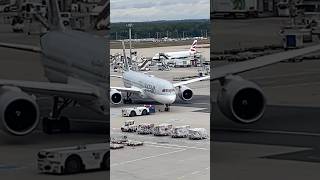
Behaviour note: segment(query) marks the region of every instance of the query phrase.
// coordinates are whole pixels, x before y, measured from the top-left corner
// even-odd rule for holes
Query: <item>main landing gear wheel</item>
[[[51,134],[58,131],[59,132],[66,133],[70,132],[70,122],[68,118],[63,116],[58,119],[54,120],[47,117],[43,118],[42,122],[43,124],[43,132],[45,132],[47,134]]]
[[[170,110],[170,106],[171,105],[167,104],[166,103],[164,111],[165,110],[167,112],[171,111]]]
[[[132,99],[130,98],[125,99],[123,100],[124,104],[132,104]]]
[[[53,109],[50,117],[44,117],[42,120],[42,124],[43,132],[49,134],[51,134],[55,132],[68,133],[70,130],[70,122],[68,118],[64,116],[61,116],[61,114],[62,110],[68,106],[73,101],[69,99],[62,99],[62,100],[58,97],[54,97]]]
[[[133,94],[128,92],[127,91],[126,98],[125,97],[123,101],[124,103],[125,104],[132,104],[132,99],[129,97]]]

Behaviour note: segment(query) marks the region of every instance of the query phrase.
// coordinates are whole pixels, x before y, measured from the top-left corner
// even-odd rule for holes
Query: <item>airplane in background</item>
[[[67,117],[62,116],[62,112],[66,107],[77,104],[108,116],[109,93],[107,73],[107,65],[106,58],[109,57],[107,53],[108,51],[107,41],[105,38],[92,35],[84,32],[68,30],[63,26],[57,0],[48,0],[48,21],[49,31],[40,38],[40,47],[18,44],[0,43],[0,47],[4,47],[41,54],[41,60],[44,67],[45,75],[50,82],[42,82],[11,80],[0,80],[0,127],[6,132],[12,135],[21,136],[31,133],[38,125],[40,121],[40,117],[39,106],[34,98],[38,95],[43,95],[53,97],[53,107],[49,117],[43,117],[43,130],[47,133],[51,133],[55,130],[64,131],[68,131],[70,127],[69,121]]]
[[[160,58],[161,54],[166,56],[167,58],[171,60],[178,59],[183,59],[190,58],[190,56],[194,55],[197,51],[197,40],[194,40],[194,41],[191,46],[189,50],[187,51],[168,52],[162,53],[158,53],[151,59],[154,60],[160,60]]]
[[[132,102],[130,96],[133,94],[138,94],[142,98],[150,98],[160,103],[165,105],[168,112],[170,105],[175,102],[177,94],[183,101],[188,101],[192,99],[194,93],[190,88],[185,85],[207,79],[211,76],[206,76],[176,83],[172,83],[164,79],[159,78],[152,75],[147,74],[130,70],[128,62],[126,58],[124,58],[124,64],[122,76],[110,75],[112,77],[122,78],[124,83],[124,87],[111,87],[110,97],[110,101],[114,104],[120,104],[123,99],[126,104]],[[125,51],[124,42],[122,42],[123,50],[123,57],[126,57]],[[126,98],[122,99],[122,92],[127,93]]]

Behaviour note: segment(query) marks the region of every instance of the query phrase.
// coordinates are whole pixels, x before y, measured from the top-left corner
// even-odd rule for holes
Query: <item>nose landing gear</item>
[[[165,104],[165,109],[163,109],[167,112],[171,111],[170,110],[170,104]]]

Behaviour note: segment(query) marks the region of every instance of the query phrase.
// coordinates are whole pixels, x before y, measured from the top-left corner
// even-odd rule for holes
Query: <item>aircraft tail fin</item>
[[[64,31],[65,29],[64,25],[63,25],[60,13],[58,2],[57,0],[47,0],[48,6],[48,25],[50,30],[60,31]]]
[[[190,51],[195,52],[196,52],[197,43],[197,39],[196,41],[195,39],[190,48]]]
[[[122,68],[126,71],[130,70],[129,69],[128,59],[127,59],[125,46],[124,41],[122,41],[123,53],[124,63],[124,67]]]

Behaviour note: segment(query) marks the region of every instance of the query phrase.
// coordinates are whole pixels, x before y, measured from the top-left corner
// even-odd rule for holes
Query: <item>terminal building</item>
[[[214,0],[211,4],[211,14],[212,16],[217,15],[217,16],[222,15],[233,16],[240,15],[244,15],[249,16],[251,15],[259,17],[276,16],[289,16],[289,5],[291,2],[296,3],[304,0],[236,0],[238,1],[232,0]],[[309,0],[307,1],[311,1],[313,0]]]
[[[63,22],[65,26],[75,29],[84,30],[92,28],[101,29],[107,26],[106,19],[108,14],[104,12],[104,16],[101,16],[101,12],[106,11],[108,7],[109,3],[105,0],[58,0],[59,5]],[[6,21],[14,16],[19,16],[30,22],[34,21],[33,11],[35,11],[43,17],[47,16],[46,0],[0,0],[0,12]]]

